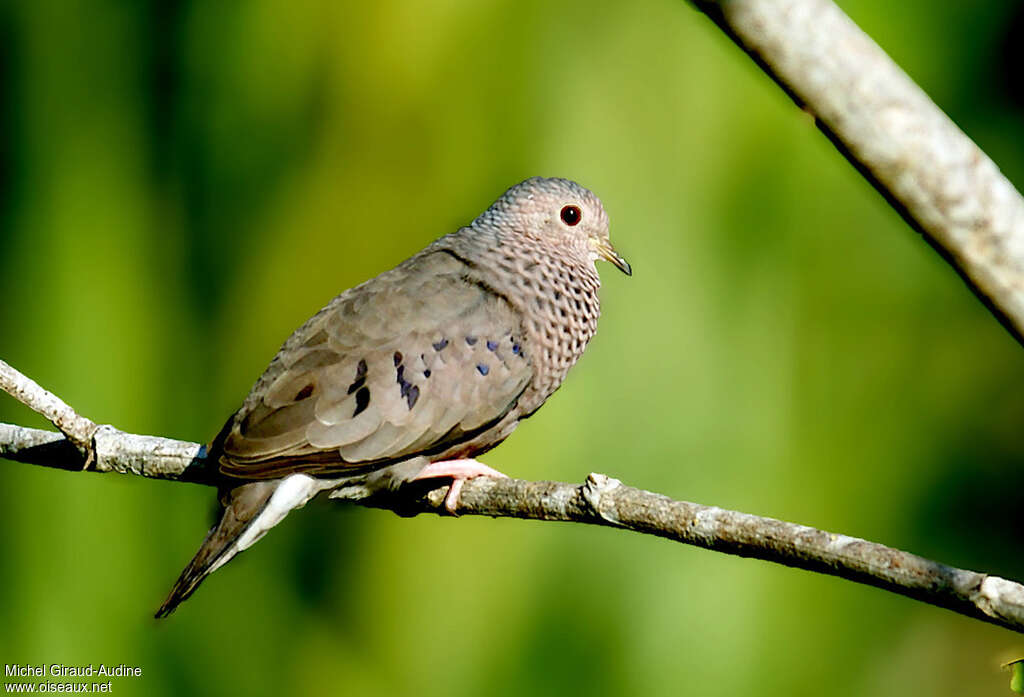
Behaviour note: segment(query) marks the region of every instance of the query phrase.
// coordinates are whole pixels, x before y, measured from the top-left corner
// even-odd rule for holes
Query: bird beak
[[[621,271],[628,276],[632,276],[632,270],[630,265],[612,246],[609,240],[602,240],[600,241],[593,241],[592,244],[596,254],[600,257],[610,262]]]

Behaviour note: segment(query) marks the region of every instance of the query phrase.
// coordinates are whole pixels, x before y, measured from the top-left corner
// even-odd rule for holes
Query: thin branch
[[[556,482],[479,478],[466,481],[458,502],[458,514],[573,522],[627,529],[725,553],[761,559],[871,585],[994,624],[1024,633],[1024,586],[1001,578],[951,567],[869,541],[768,518],[686,502],[623,485],[619,480],[592,473],[582,486]],[[62,434],[0,423],[0,457],[39,465],[78,470],[88,458],[92,470],[215,485],[218,479],[206,459],[205,447],[195,443],[125,433],[110,426],[97,427],[88,454],[83,456]],[[407,515],[422,513],[446,514],[443,502],[448,486],[429,480],[393,493],[371,493],[357,485],[332,492],[331,497]],[[25,378],[16,397],[26,403],[38,401],[46,391]],[[61,418],[79,418],[66,404]]]
[[[876,43],[830,0],[694,0],[694,4],[706,14],[804,109],[813,114],[819,127],[840,151],[919,232],[949,261],[974,291],[1019,342],[1024,343],[1024,199],[988,156],[955,125]]]
[[[0,359],[0,388],[51,422],[61,431],[80,453],[87,456],[91,448],[91,444],[97,425],[90,420],[79,415],[61,399],[49,392],[5,362]]]

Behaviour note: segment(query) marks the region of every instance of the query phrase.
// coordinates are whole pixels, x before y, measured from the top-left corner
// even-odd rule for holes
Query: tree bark
[[[954,268],[1012,335],[1024,345],[1024,199],[991,159],[904,73],[894,61],[830,0],[695,0],[694,5],[708,16],[760,66],[802,109],[813,115],[819,128],[851,163]]]
[[[624,485],[619,480],[592,473],[583,485],[480,477],[466,481],[458,500],[457,514],[585,523],[625,529],[740,556],[756,558],[839,577],[874,586],[1024,633],[1024,586],[1001,578],[948,566],[880,544],[778,520],[682,501]],[[84,469],[214,485],[219,481],[215,464],[206,460],[206,447],[195,443],[127,433],[107,425],[97,426],[1,360],[0,387],[30,406],[76,428],[91,423],[92,439],[83,452],[63,434],[0,423],[0,458],[76,471]],[[408,515],[423,513],[448,514],[443,502],[449,486],[430,479],[391,493],[372,492],[355,485],[331,492],[330,497]]]

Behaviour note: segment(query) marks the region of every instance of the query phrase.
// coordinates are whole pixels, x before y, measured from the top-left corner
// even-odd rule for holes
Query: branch
[[[88,456],[93,438],[98,426],[90,420],[80,416],[68,405],[59,398],[49,392],[5,362],[0,361],[0,387],[16,399],[43,416],[57,427],[82,456]]]
[[[814,115],[819,128],[901,215],[939,251],[1018,341],[1024,344],[1024,199],[993,162],[929,98],[865,33],[830,0],[694,0],[694,4],[736,42],[798,105]]]
[[[582,486],[557,482],[478,478],[465,482],[458,503],[458,514],[584,523],[631,530],[725,553],[766,560],[871,585],[994,624],[1024,633],[1024,586],[1002,578],[950,567],[912,554],[867,541],[778,520],[671,499],[665,496],[627,486],[602,474],[591,474]],[[90,470],[214,485],[217,480],[215,470],[206,459],[205,445],[126,433],[109,426],[97,426],[85,456],[68,438],[58,433],[0,423],[0,457],[43,466],[80,471],[86,461]],[[446,514],[444,499],[448,486],[428,480],[392,493],[370,493],[356,486],[333,492],[331,497],[407,515],[422,513]],[[0,360],[0,373],[16,377],[20,390],[11,393],[25,404],[39,403],[49,393]],[[62,401],[59,417],[76,422],[80,417]]]

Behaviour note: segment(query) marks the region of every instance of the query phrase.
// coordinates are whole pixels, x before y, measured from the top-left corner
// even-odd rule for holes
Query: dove
[[[443,506],[455,515],[463,482],[477,476],[506,476],[475,459],[503,441],[557,390],[596,332],[599,313],[597,260],[607,260],[628,276],[632,268],[610,243],[608,218],[600,200],[591,191],[568,179],[532,177],[510,188],[470,224],[439,239],[394,268],[339,294],[288,338],[245,399],[208,448],[207,459],[218,471],[221,514],[155,616],[166,617],[213,572],[253,544],[289,513],[319,494],[358,483],[373,492],[427,479],[451,480]]]

